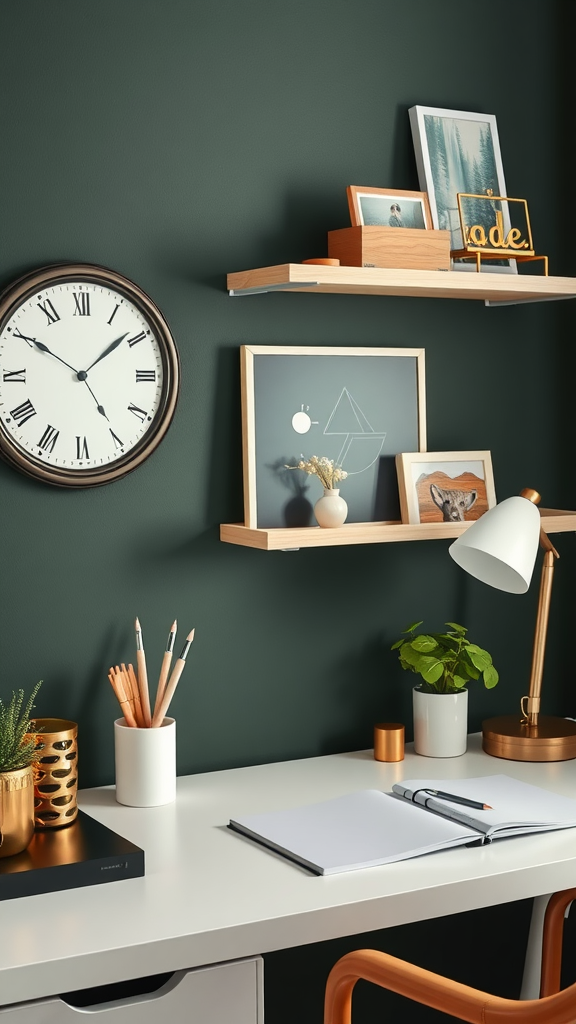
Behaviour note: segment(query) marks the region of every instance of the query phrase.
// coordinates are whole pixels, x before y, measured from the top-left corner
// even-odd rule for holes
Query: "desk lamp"
[[[540,715],[540,699],[546,639],[555,560],[559,555],[542,527],[537,505],[541,497],[535,490],[525,489],[520,495],[508,498],[476,520],[449,548],[450,556],[469,574],[495,588],[511,593],[526,593],[530,584],[539,542],[544,550],[544,555],[532,659],[529,694],[521,699],[521,714],[495,717],[482,722],[483,749],[492,756],[521,761],[557,761],[576,758],[576,722],[564,718]]]

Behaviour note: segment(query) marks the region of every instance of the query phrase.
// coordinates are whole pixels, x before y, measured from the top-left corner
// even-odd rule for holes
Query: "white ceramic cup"
[[[156,728],[136,728],[127,726],[124,717],[114,721],[116,800],[125,805],[139,807],[158,806],[174,801],[176,794],[176,724],[173,718],[164,718],[162,725]]]

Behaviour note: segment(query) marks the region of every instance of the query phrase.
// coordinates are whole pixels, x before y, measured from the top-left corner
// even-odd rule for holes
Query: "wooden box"
[[[450,232],[446,230],[432,230],[397,228],[385,226],[357,226],[328,232],[328,257],[338,259],[343,266],[372,267],[387,269],[450,270]]]

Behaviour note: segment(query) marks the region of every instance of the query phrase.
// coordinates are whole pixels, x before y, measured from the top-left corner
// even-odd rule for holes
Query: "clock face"
[[[173,415],[178,385],[178,357],[170,332],[158,309],[137,286],[113,272],[87,265],[72,265],[41,270],[9,290],[0,307],[0,442],[4,456],[24,472],[63,486],[91,486],[113,480],[134,468],[153,450],[165,432]]]

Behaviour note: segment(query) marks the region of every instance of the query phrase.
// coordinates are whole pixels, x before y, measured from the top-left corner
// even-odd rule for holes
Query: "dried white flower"
[[[324,487],[330,489],[334,488],[336,484],[345,479],[348,474],[339,466],[335,465],[334,460],[331,460],[326,457],[319,457],[314,455],[308,460],[303,459],[295,466],[285,466],[289,469],[299,469],[310,475],[317,475]]]

